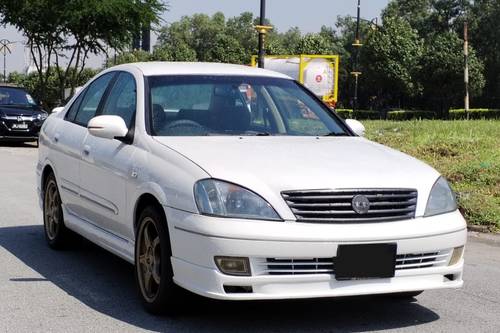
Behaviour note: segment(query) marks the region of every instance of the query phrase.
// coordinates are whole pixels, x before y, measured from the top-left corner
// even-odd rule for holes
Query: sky
[[[294,26],[299,27],[302,32],[318,32],[322,25],[333,26],[338,15],[356,15],[357,0],[310,0],[306,1],[298,0],[266,0],[266,15],[279,31],[283,32]],[[260,0],[169,0],[169,10],[162,15],[164,21],[163,24],[175,22],[183,16],[201,13],[211,15],[219,11],[223,12],[227,18],[237,16],[241,13],[247,11],[253,12],[255,16],[259,16]],[[16,71],[22,71],[25,67],[25,58],[22,34],[12,27],[0,27],[0,39],[7,39],[11,41],[21,41],[15,44],[12,54],[8,54],[6,59],[7,65],[7,72]],[[361,16],[366,19],[371,19],[379,16],[381,11],[390,0],[361,0]],[[89,67],[100,67],[103,62],[103,57],[93,57],[88,61]],[[0,67],[3,72],[3,58]],[[153,43],[157,39],[153,36]]]

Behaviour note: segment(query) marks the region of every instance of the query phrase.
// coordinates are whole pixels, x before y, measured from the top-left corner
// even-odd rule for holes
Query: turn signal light
[[[219,270],[225,274],[229,275],[240,276],[250,276],[251,274],[249,260],[247,257],[224,257],[218,256],[214,258],[217,266]]]

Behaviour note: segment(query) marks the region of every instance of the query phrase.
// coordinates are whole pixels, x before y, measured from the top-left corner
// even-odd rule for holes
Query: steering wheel
[[[177,120],[169,123],[165,125],[162,129],[161,133],[168,136],[188,136],[205,135],[208,133],[208,129],[202,125],[194,121],[186,119],[180,119],[182,120]]]

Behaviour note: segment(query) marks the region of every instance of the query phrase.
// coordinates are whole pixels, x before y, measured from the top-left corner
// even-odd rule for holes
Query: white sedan
[[[431,167],[409,156],[363,138],[364,126],[353,120],[343,121],[308,90],[285,75],[265,70],[234,65],[197,63],[137,63],[113,67],[97,75],[63,109],[49,117],[41,129],[38,167],[38,186],[48,244],[56,249],[66,246],[77,233],[134,264],[138,287],[147,310],[156,313],[174,309],[184,289],[210,298],[234,300],[306,298],[392,293],[401,296],[413,296],[424,290],[462,287],[463,252],[466,241],[466,223],[457,208],[454,195],[445,179]]]

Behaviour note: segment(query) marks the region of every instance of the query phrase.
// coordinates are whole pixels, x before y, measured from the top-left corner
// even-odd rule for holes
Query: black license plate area
[[[335,278],[338,280],[361,279],[382,278],[387,278],[394,277],[397,248],[397,243],[384,243],[382,244],[364,244],[340,245],[337,250],[337,255],[334,266],[335,272]]]

